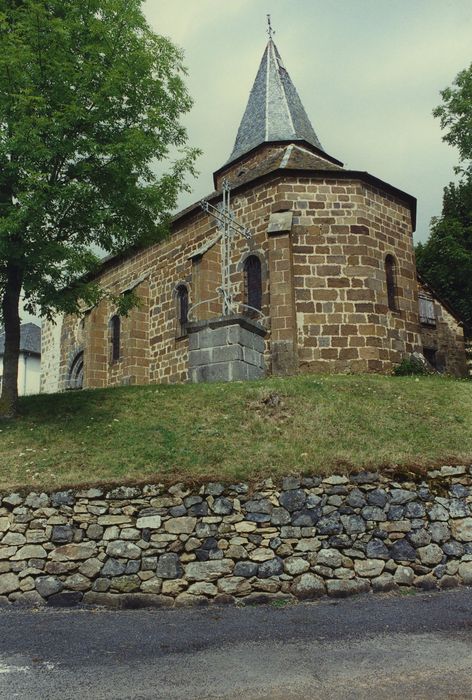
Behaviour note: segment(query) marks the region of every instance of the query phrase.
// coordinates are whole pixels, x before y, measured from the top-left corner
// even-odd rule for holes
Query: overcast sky
[[[348,168],[367,171],[418,198],[418,222],[415,240],[426,240],[431,217],[441,213],[443,188],[454,176],[453,167],[458,163],[456,150],[442,142],[438,120],[432,117],[432,109],[440,103],[440,90],[450,85],[459,71],[469,66],[472,60],[472,0],[146,0],[144,7],[147,18],[154,30],[169,37],[184,50],[188,71],[187,86],[196,103],[185,119],[190,143],[204,151],[198,163],[199,177],[192,183],[193,193],[181,196],[181,208],[213,191],[212,173],[228,159],[266,43],[266,14],[270,12],[277,46],[325,151],[345,163]],[[23,312],[23,320],[35,319]]]
[[[442,141],[438,120],[432,117],[432,110],[440,101],[439,91],[450,84],[459,71],[469,66],[472,60],[472,0],[147,0],[144,6],[147,17],[154,30],[169,37],[184,50],[188,72],[187,86],[195,101],[192,111],[185,119],[191,144],[204,150],[197,166],[201,175],[193,184],[193,194],[181,197],[181,207],[197,200],[212,190],[212,173],[229,157],[266,42],[266,13],[271,14],[276,44],[324,149],[353,169],[365,170],[418,198],[418,221],[416,241],[427,237],[431,217],[441,212],[443,187],[454,177],[453,168],[457,163],[457,152]]]

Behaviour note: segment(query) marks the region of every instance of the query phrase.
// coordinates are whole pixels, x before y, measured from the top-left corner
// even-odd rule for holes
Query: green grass
[[[423,468],[439,464],[472,461],[472,383],[440,377],[331,376],[305,375],[299,377],[230,384],[183,385],[128,387],[29,397],[20,400],[18,418],[0,423],[0,489],[31,486],[52,489],[68,485],[153,480],[247,480],[290,473],[340,473],[362,468]],[[278,394],[282,403],[271,407],[266,400],[272,394]]]

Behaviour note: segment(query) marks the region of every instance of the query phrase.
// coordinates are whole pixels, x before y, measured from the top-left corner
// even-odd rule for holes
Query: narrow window
[[[258,257],[254,255],[251,255],[245,260],[244,265],[245,289],[245,304],[253,309],[261,310],[262,306],[262,286],[261,263]]]
[[[420,321],[422,325],[436,326],[436,321],[434,301],[427,297],[420,295],[419,298],[419,309]]]
[[[396,265],[394,257],[391,255],[387,255],[385,259],[385,269],[387,288],[388,304],[389,310],[397,310],[396,295],[396,284],[395,279]]]
[[[121,324],[121,320],[118,315],[114,315],[110,321],[110,330],[111,352],[111,358],[112,362],[117,362],[120,358],[120,346]]]
[[[189,300],[188,295],[188,290],[186,286],[182,284],[177,287],[177,335],[178,337],[186,334],[186,328],[188,321]]]

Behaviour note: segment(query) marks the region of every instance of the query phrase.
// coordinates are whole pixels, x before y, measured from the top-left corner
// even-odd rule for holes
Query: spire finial
[[[267,33],[269,36],[269,40],[272,40],[273,35],[275,34],[275,30],[273,30],[271,23],[271,18],[270,14],[267,14],[267,23],[268,27],[267,29]]]

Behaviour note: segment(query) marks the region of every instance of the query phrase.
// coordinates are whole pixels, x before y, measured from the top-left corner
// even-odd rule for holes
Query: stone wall
[[[426,480],[396,482],[368,471],[350,476],[285,478],[279,487],[269,479],[253,485],[209,483],[194,489],[181,485],[120,486],[107,491],[101,488],[51,493],[5,494],[0,497],[0,603],[66,605],[82,603],[122,607],[205,605],[211,603],[250,603],[314,598],[411,587],[428,590],[472,583],[472,467],[445,467],[429,473]]]
[[[293,202],[293,226],[292,230],[295,298],[300,366],[305,371],[389,372],[404,356],[420,349],[415,261],[412,240],[411,212],[406,203],[360,181],[337,179],[335,173],[317,182],[303,177],[282,183],[280,189],[286,199]],[[388,307],[385,262],[386,255],[393,255],[395,262],[395,311]]]
[[[466,361],[467,372],[469,376],[472,376],[472,342],[469,338],[465,341]]]
[[[259,256],[263,270],[262,313],[268,320],[265,364],[269,373],[290,375],[298,371],[372,371],[389,372],[404,356],[420,350],[416,276],[412,236],[411,198],[379,182],[378,189],[358,173],[350,173],[318,159],[322,171],[278,167],[285,158],[283,148],[266,147],[226,172],[233,184],[232,209],[237,220],[252,231],[251,241],[235,236],[233,241],[231,267],[236,302],[244,302],[243,261],[249,253]],[[175,291],[179,284],[187,285],[190,306],[198,303],[198,321],[222,313],[214,297],[218,297],[220,244],[214,218],[196,205],[178,214],[172,222],[171,235],[160,243],[105,262],[97,279],[104,288],[117,295],[133,288],[143,299],[142,308],[133,310],[123,321],[123,350],[119,362],[111,362],[109,321],[115,311],[106,299],[86,314],[84,325],[84,387],[100,387],[128,383],[182,382],[188,379],[188,338],[179,332]],[[67,372],[82,320],[70,316],[65,318],[56,388],[61,391],[67,384]],[[385,255],[394,255],[396,264],[396,310],[388,309],[385,270]],[[46,321],[43,348],[46,365],[51,352],[56,353]],[[217,205],[221,198],[210,194],[211,203]]]
[[[434,304],[435,318],[435,325],[421,324],[421,338],[423,350],[434,351],[435,367],[440,371],[459,377],[465,377],[468,373],[463,326],[442,303],[431,295]]]
[[[63,319],[63,315],[57,315],[54,323],[50,322],[42,324],[41,337],[42,350],[46,349],[41,356],[41,366],[40,391],[44,393],[52,393],[58,390],[61,355],[61,336]]]
[[[116,310],[106,298],[81,319],[75,315],[64,318],[59,364],[54,391],[63,391],[67,385],[67,372],[76,348],[76,336],[84,334],[84,387],[102,387],[133,383],[158,383],[183,382],[188,379],[188,337],[178,332],[177,312],[175,293],[177,286],[183,283],[188,287],[190,305],[218,297],[219,277],[219,244],[212,246],[203,254],[198,254],[218,233],[214,219],[199,208],[177,217],[172,226],[172,235],[159,243],[103,266],[99,279],[100,285],[114,294],[120,294],[131,288],[143,299],[144,305],[131,311],[122,321],[123,337],[121,356],[118,362],[111,362],[109,322]],[[247,193],[233,199],[233,208],[238,221],[251,225],[253,240],[249,243],[242,237],[235,239],[233,250],[234,274],[239,302],[243,299],[244,276],[240,266],[241,261],[249,251],[256,253],[264,260],[267,256],[266,224],[277,195],[277,182],[260,184]],[[50,322],[44,322],[43,362],[50,363],[49,356],[58,352],[51,341]],[[222,306],[213,302],[199,307],[199,318],[219,315]],[[266,275],[263,290],[264,314],[268,313],[269,281]],[[137,368],[130,380],[129,365]],[[139,342],[139,357],[136,357],[136,342]]]
[[[266,330],[258,323],[244,316],[227,316],[211,320],[195,322],[188,324],[189,343],[189,377],[191,382],[232,381],[240,381],[263,378],[265,372],[264,365],[264,355]]]

